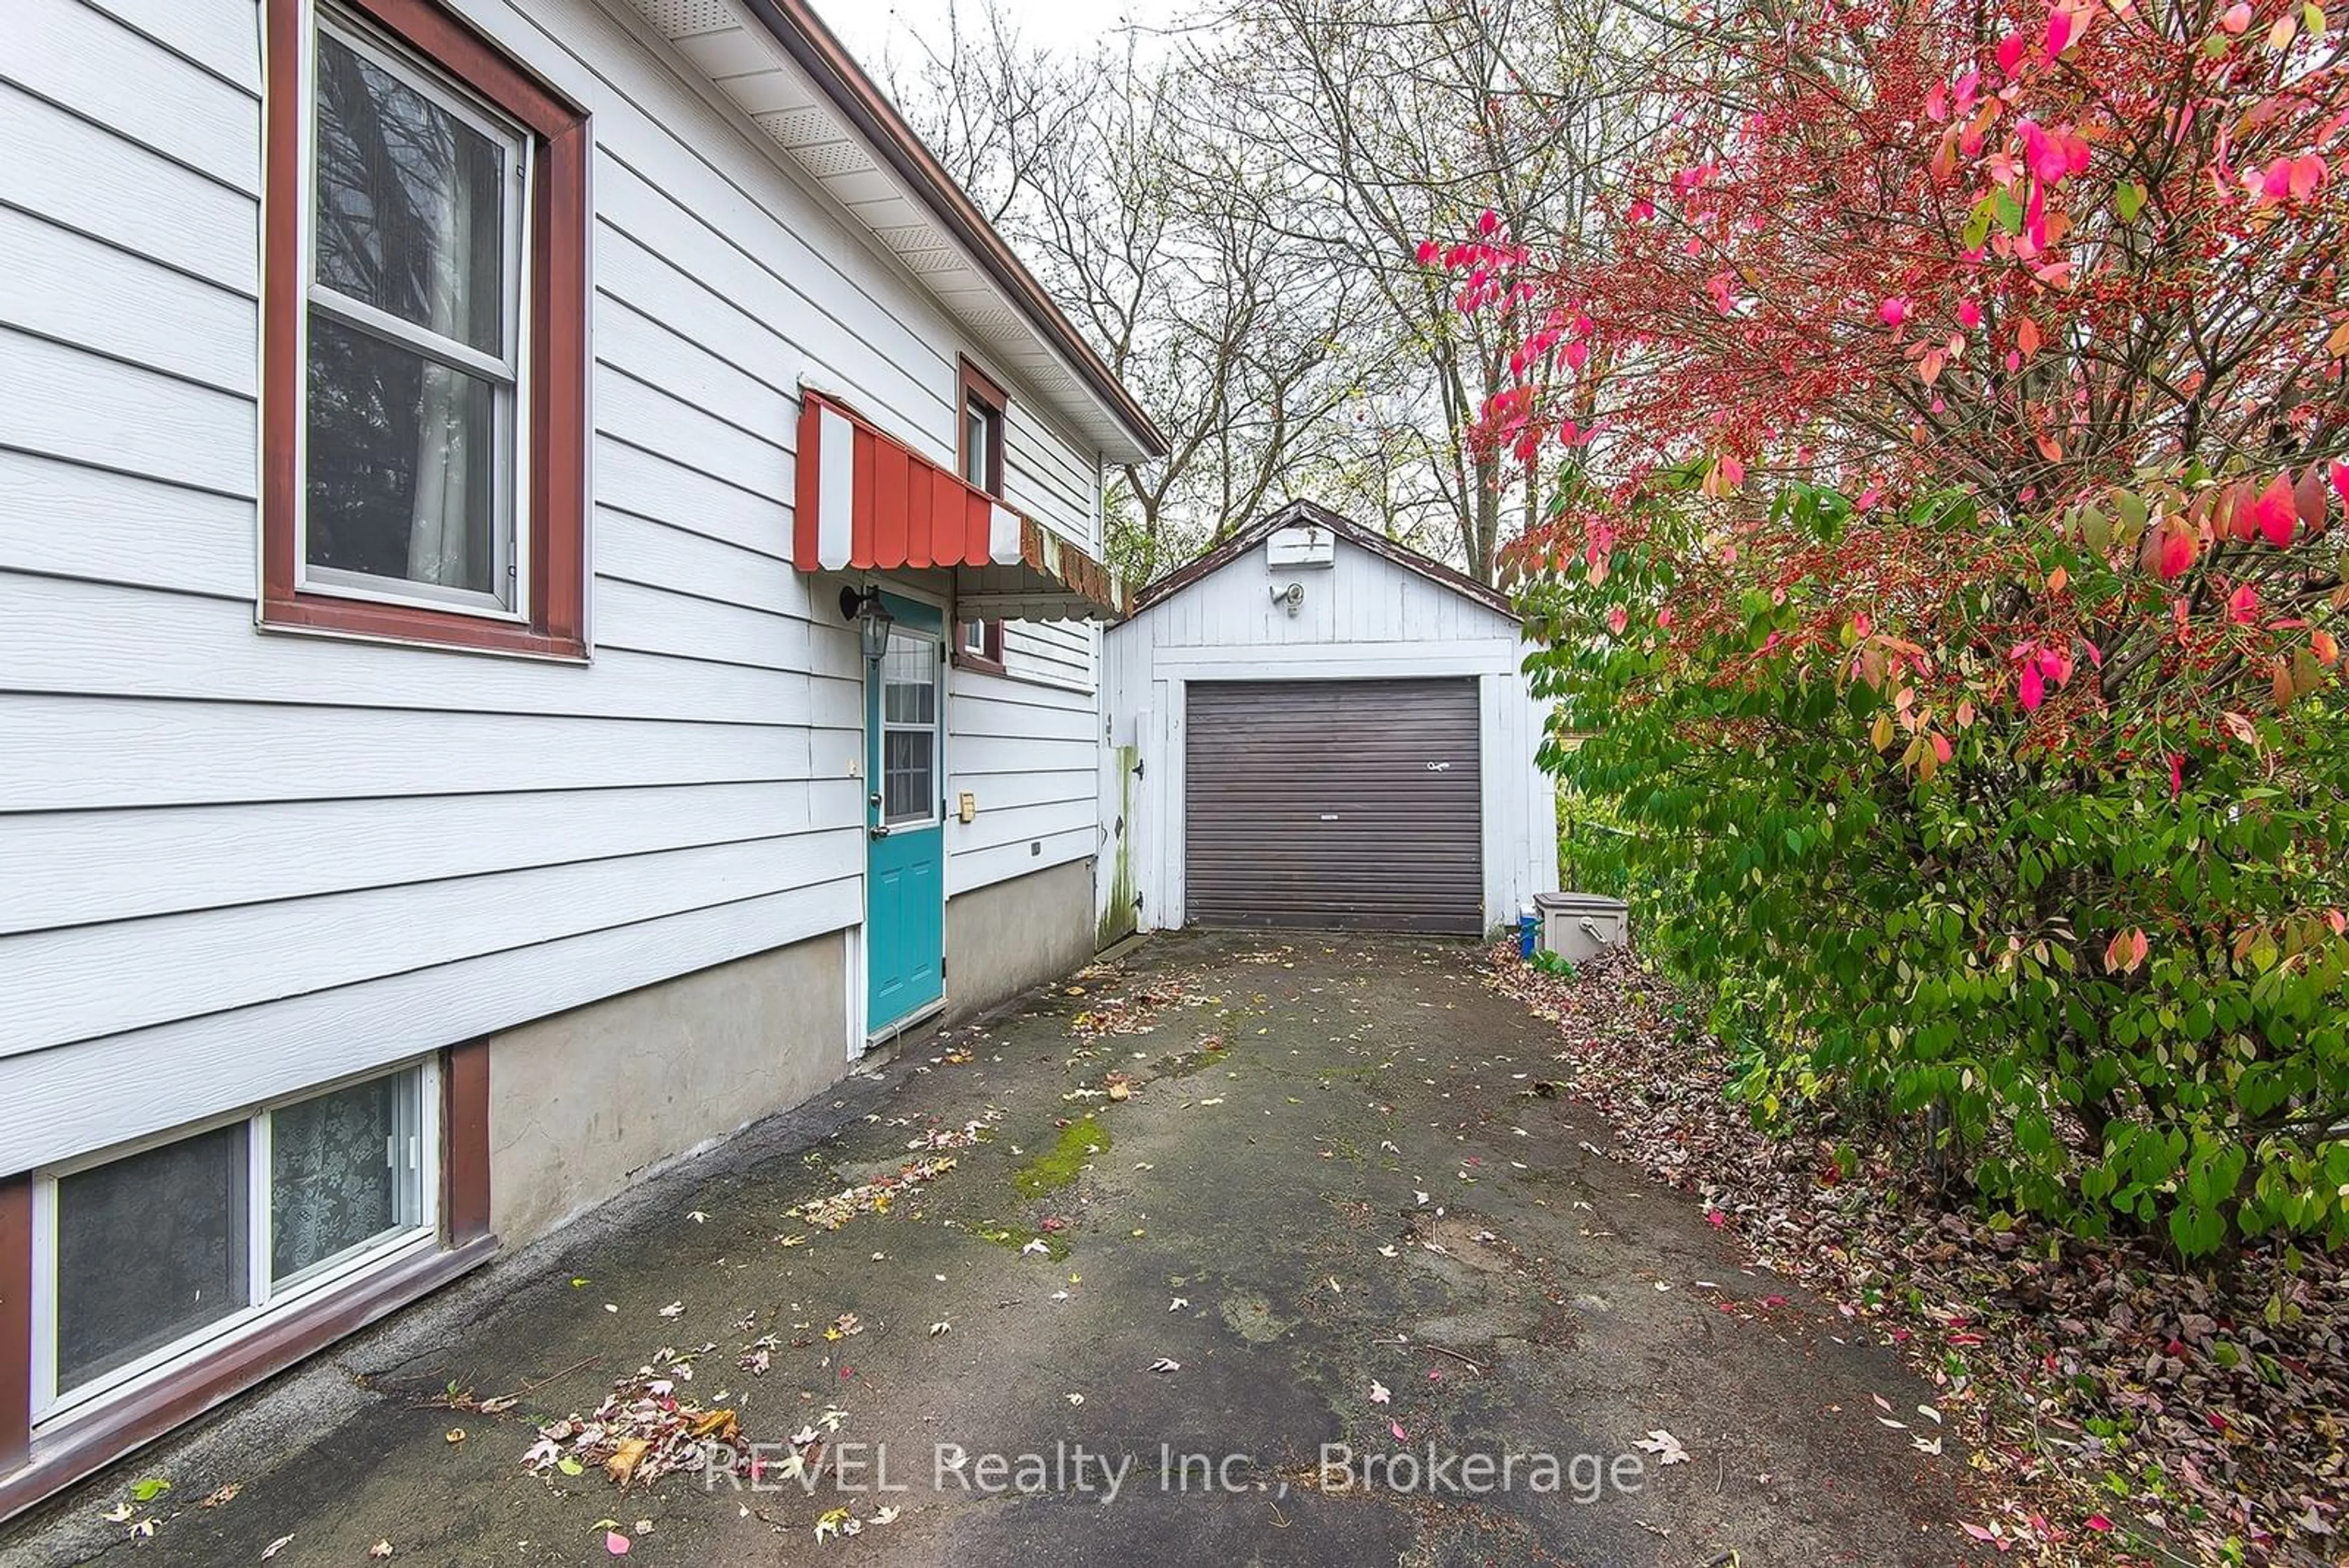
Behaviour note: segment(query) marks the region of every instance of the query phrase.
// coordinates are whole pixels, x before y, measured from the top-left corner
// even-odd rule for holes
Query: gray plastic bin
[[[1537,896],[1536,906],[1541,920],[1543,950],[1577,963],[1587,962],[1609,948],[1623,946],[1629,941],[1628,907],[1623,900],[1579,893],[1565,892]]]

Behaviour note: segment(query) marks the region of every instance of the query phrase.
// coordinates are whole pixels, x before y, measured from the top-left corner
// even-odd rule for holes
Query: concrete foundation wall
[[[500,1033],[490,1043],[492,1223],[508,1249],[521,1245],[621,1191],[649,1169],[735,1133],[749,1123],[806,1100],[846,1073],[845,941],[835,933],[688,974]]]
[[[1084,965],[1095,952],[1092,860],[1089,857],[960,894],[950,898],[946,912],[947,988],[949,1017],[965,1016]]]

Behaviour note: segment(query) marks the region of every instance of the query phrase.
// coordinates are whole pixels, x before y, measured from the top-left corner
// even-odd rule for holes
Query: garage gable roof
[[[1519,618],[1507,596],[1433,558],[1402,545],[1379,533],[1313,502],[1299,499],[1247,525],[1227,540],[1143,589],[1135,597],[1136,615],[1241,558],[1276,532],[1293,525],[1310,524],[1329,529],[1335,536],[1515,620]]]

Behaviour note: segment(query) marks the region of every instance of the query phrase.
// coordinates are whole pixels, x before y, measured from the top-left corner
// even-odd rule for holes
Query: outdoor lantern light
[[[878,662],[885,654],[894,618],[884,605],[879,589],[868,588],[860,593],[854,588],[843,588],[842,604],[843,615],[857,624],[864,656],[868,662]]]

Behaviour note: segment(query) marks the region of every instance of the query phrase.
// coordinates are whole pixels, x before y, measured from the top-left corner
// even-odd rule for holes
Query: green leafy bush
[[[1577,801],[1599,803],[1629,833],[1603,835],[1650,947],[1713,999],[1715,1031],[1748,1062],[1741,1091],[1764,1116],[1822,1098],[1931,1119],[1937,1136],[1988,1199],[2098,1232],[2115,1221],[2163,1225],[2182,1252],[2209,1252],[2235,1231],[2349,1236],[2349,954],[2340,910],[2349,900],[2349,716],[2336,659],[2308,661],[2306,689],[2292,683],[2292,649],[2339,612],[2337,540],[2312,537],[2293,559],[2260,543],[2230,545],[2205,568],[2240,581],[2263,567],[2268,598],[2312,585],[2290,612],[2228,621],[2220,591],[2194,600],[2211,635],[2181,642],[2173,585],[2075,509],[1985,554],[1972,507],[1944,496],[1860,521],[1841,495],[1795,486],[1729,564],[1703,548],[1702,514],[1664,493],[1603,572],[1545,574],[1524,589],[1530,626],[1550,644],[1530,665],[1578,744],[1553,743],[1543,758]],[[1822,570],[1822,543],[1866,558],[1949,562],[1949,597],[1856,611],[1852,574]],[[2135,517],[2188,513],[2225,482],[2201,475],[2106,508]],[[2016,643],[2085,652],[2023,699]],[[2068,629],[2058,644],[2044,607],[2057,606]]]

